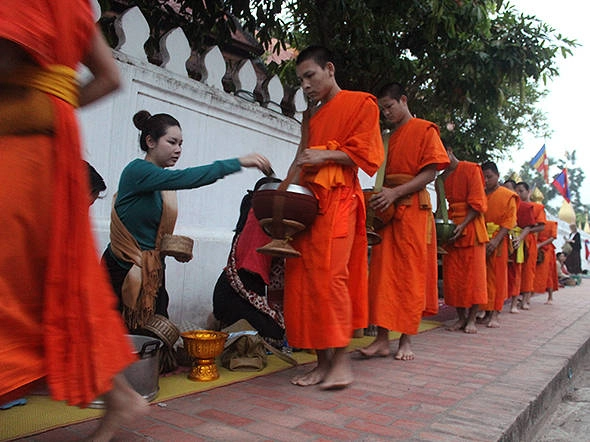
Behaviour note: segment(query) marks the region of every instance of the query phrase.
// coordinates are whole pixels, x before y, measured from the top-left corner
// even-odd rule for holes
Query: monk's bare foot
[[[456,322],[446,327],[446,330],[451,331],[456,331],[464,329],[466,325],[466,320],[462,319],[458,319]]]
[[[473,322],[470,321],[469,323],[468,321],[464,328],[464,332],[468,334],[476,334],[477,332],[477,328],[474,320]]]
[[[490,328],[498,328],[500,327],[499,316],[499,312],[495,311],[492,311],[491,313],[489,322],[487,323],[487,327]]]
[[[322,369],[318,366],[312,370],[302,375],[295,376],[291,379],[291,383],[295,385],[302,386],[307,386],[316,385],[320,384],[323,380],[327,373],[327,369]]]
[[[377,336],[377,327],[374,325],[369,325],[366,329],[365,327],[364,334],[366,336]]]
[[[388,357],[391,353],[389,338],[389,333],[387,329],[377,328],[377,336],[375,340],[369,345],[366,347],[358,349],[358,354],[362,357],[366,358],[379,357]]]
[[[323,382],[318,386],[324,390],[336,390],[345,388],[353,382],[353,375],[348,355],[345,352],[345,348],[337,349],[332,360],[331,368],[325,376]]]
[[[113,438],[116,432],[120,427],[133,422],[138,418],[148,413],[148,402],[131,387],[122,374],[118,374],[113,380],[113,389],[104,395],[105,400],[106,410],[98,428],[87,440],[94,442],[108,442]]]
[[[488,328],[499,328],[500,326],[500,324],[498,320],[490,320],[488,324],[487,325]]]
[[[400,338],[398,350],[394,356],[394,359],[398,360],[407,361],[415,359],[415,355],[411,349],[411,343],[410,338],[407,334],[402,334]]]
[[[548,305],[552,305],[553,304],[553,300],[552,299],[548,299],[544,304]]]
[[[522,310],[530,310],[530,304],[525,302],[524,301],[521,307]]]
[[[511,307],[510,312],[510,313],[515,314],[521,313],[520,312],[517,306],[517,305],[515,305]]]

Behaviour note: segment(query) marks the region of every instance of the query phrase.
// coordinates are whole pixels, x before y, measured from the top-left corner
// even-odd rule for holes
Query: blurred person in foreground
[[[89,2],[76,0],[3,0],[0,4],[0,210],[3,215],[3,227],[0,231],[0,318],[0,362],[0,404],[23,395],[38,383],[46,380],[52,398],[82,407],[104,394],[106,411],[97,429],[90,437],[93,441],[109,441],[121,425],[127,424],[148,411],[146,401],[130,387],[121,372],[136,359],[122,320],[115,308],[116,300],[97,255],[89,221],[89,195],[88,174],[82,159],[75,109],[93,102],[120,87],[119,74],[110,50],[95,24]],[[81,61],[90,69],[94,78],[80,88],[76,81],[76,67]]]

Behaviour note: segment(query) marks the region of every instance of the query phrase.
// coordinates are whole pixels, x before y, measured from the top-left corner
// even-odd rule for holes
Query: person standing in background
[[[412,360],[415,356],[411,348],[410,336],[417,333],[423,314],[436,314],[438,309],[436,235],[430,198],[426,185],[435,179],[437,171],[449,167],[450,161],[439,135],[439,129],[434,123],[414,117],[408,108],[408,99],[403,88],[399,83],[393,82],[382,87],[378,94],[379,104],[385,118],[395,126],[389,140],[385,182],[382,191],[371,197],[370,204],[374,209],[382,211],[392,205],[396,206],[393,220],[380,231],[382,238],[381,244],[372,248],[369,275],[369,322],[377,327],[377,336],[370,345],[358,351],[364,357],[383,357],[391,354],[389,330],[401,332],[398,349],[393,358],[399,360]]]
[[[581,237],[577,229],[576,224],[570,224],[570,233],[568,237],[564,237],[565,241],[571,246],[571,252],[568,253],[566,259],[566,264],[570,274],[578,275],[582,273],[581,264]]]
[[[484,176],[488,206],[485,216],[489,240],[486,249],[486,269],[488,300],[487,304],[479,306],[480,310],[487,311],[484,320],[489,328],[500,328],[499,315],[508,296],[508,271],[509,237],[508,232],[517,225],[517,215],[518,195],[510,190],[499,185],[499,172],[497,166],[494,162],[488,161],[481,165]]]
[[[449,203],[449,217],[456,226],[448,244],[443,247],[448,253],[442,256],[443,266],[443,290],[445,303],[456,308],[459,319],[447,329],[454,331],[461,330],[470,334],[477,333],[476,316],[479,304],[485,304],[487,300],[486,273],[486,246],[488,240],[484,214],[487,210],[487,201],[482,170],[478,164],[458,160],[451,147],[445,144],[445,148],[450,160],[450,165],[438,179],[443,179],[446,198]],[[440,204],[447,204],[442,200]]]

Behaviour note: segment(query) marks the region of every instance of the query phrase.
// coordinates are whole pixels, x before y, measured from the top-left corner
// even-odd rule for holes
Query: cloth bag
[[[562,252],[567,255],[569,255],[573,250],[573,249],[572,245],[568,242],[566,242],[562,247]]]
[[[220,357],[221,365],[226,368],[232,371],[260,371],[265,368],[268,362],[268,352],[274,354],[284,361],[294,366],[298,365],[297,361],[287,354],[267,343],[258,333],[248,321],[243,319],[221,330],[229,334],[223,351]]]

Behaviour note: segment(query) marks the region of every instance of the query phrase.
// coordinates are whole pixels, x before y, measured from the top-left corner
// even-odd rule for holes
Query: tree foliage
[[[238,26],[255,37],[262,48],[277,52],[287,47],[302,48],[310,44],[320,44],[330,47],[336,55],[337,79],[343,88],[374,92],[386,82],[395,80],[406,86],[412,112],[439,124],[442,133],[461,158],[476,161],[498,158],[510,150],[521,148],[520,134],[525,129],[542,137],[548,135],[545,117],[535,108],[547,81],[558,74],[557,57],[570,55],[577,43],[562,36],[545,23],[532,16],[522,14],[508,3],[498,0],[324,0],[118,0],[141,7],[152,28],[152,50],[157,51],[156,39],[172,27],[181,26],[196,52],[211,44],[226,45]],[[280,66],[270,66],[288,84],[297,87],[292,60]],[[106,4],[116,0],[101,0]]]

